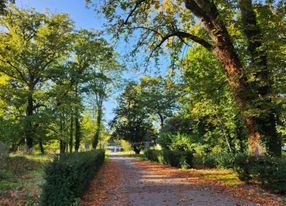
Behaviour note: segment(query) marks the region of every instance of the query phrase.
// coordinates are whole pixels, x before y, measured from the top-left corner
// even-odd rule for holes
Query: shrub
[[[236,157],[237,156],[231,153],[219,153],[215,155],[215,160],[217,169],[218,168],[233,168],[235,159]]]
[[[159,162],[163,164],[167,164],[171,166],[182,168],[188,168],[192,167],[192,162],[193,156],[191,152],[179,151],[165,150],[167,149],[159,150],[153,150],[149,149],[144,152],[145,157],[150,160],[153,161]]]
[[[263,187],[267,188],[277,193],[286,194],[286,158],[276,158],[267,156],[263,157],[250,156],[244,155],[238,155],[235,160],[234,167],[235,170],[238,174],[240,179],[248,182],[252,180],[255,180],[261,183]]]
[[[198,169],[209,168],[216,168],[216,162],[214,156],[210,155],[194,155],[193,162],[193,167]]]
[[[88,187],[88,185],[92,178],[94,177],[95,173],[104,162],[104,150],[95,151],[67,154],[61,155],[55,158],[53,162],[49,164],[45,167],[45,178],[46,182],[43,187],[41,198],[41,205],[72,205],[77,203],[82,195]]]
[[[234,163],[235,159],[235,155],[231,153],[223,153],[213,154],[209,153],[211,154],[199,155],[194,155],[194,161],[193,159],[194,167],[197,168],[233,168]]]
[[[132,151],[132,146],[131,145],[128,141],[124,140],[120,140],[120,143],[124,151]]]

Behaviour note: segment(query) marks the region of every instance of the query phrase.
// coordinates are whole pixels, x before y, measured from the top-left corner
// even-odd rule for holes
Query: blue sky
[[[41,12],[44,12],[47,8],[52,12],[61,12],[68,13],[78,29],[82,28],[93,29],[100,29],[102,25],[104,19],[96,17],[96,13],[91,9],[88,9],[85,4],[85,0],[17,0],[16,2],[17,6],[22,7],[32,7]]]

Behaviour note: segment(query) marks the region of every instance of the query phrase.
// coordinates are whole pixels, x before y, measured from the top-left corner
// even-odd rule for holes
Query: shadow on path
[[[187,206],[191,205],[200,206],[209,206],[207,205],[216,206],[214,205],[221,206],[248,205],[250,206],[255,204],[249,201],[232,197],[215,190],[206,184],[197,184],[197,177],[189,178],[183,175],[172,175],[172,170],[182,171],[170,167],[162,171],[162,167],[160,165],[156,166],[148,162],[144,163],[139,161],[134,158],[117,155],[111,155],[109,160],[116,162],[121,168],[123,172],[122,179],[122,192],[125,199],[120,205],[145,206],[160,206],[164,205],[175,206]],[[104,205],[114,205],[109,199]]]

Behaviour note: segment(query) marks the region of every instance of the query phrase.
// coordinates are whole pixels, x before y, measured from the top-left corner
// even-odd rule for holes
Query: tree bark
[[[78,152],[80,145],[81,136],[80,119],[80,115],[79,110],[80,109],[76,108],[75,115],[75,151]],[[78,85],[76,85],[76,91],[75,89],[76,97],[78,97]]]
[[[39,147],[42,155],[46,154],[45,153],[45,150],[44,149],[42,140],[40,137],[39,143]]]
[[[133,150],[136,154],[140,154],[141,149],[136,146],[133,146]]]
[[[104,94],[102,90],[101,92],[103,93],[98,93],[100,94],[96,95],[96,104],[97,108],[96,121],[96,130],[92,144],[94,150],[97,146],[100,138],[101,132],[101,125],[103,113],[103,106]]]
[[[63,120],[61,116],[60,125],[60,135],[61,135],[60,139],[61,137],[60,142],[60,153],[63,154],[65,153],[66,149],[66,142],[63,137],[63,129],[64,125],[63,127]]]
[[[60,154],[64,154],[66,150],[66,142],[64,140],[60,140]]]
[[[96,149],[97,146],[99,141],[101,130],[102,113],[102,107],[101,109],[102,105],[101,107],[97,109],[97,115],[96,122],[97,120],[96,125],[97,125],[96,128],[97,128],[95,133],[93,142],[92,143],[93,149]]]
[[[158,113],[158,115],[160,119],[160,124],[161,130],[164,126],[164,118],[162,114]]]
[[[80,145],[81,135],[80,120],[79,113],[78,109],[76,109],[75,122],[75,151],[78,152]]]
[[[276,112],[274,108],[274,104],[272,100],[269,96],[273,93],[273,82],[271,78],[271,73],[267,63],[267,54],[266,50],[262,48],[263,42],[261,30],[257,23],[256,16],[251,0],[239,0],[239,5],[241,13],[242,22],[244,30],[243,31],[247,39],[248,43],[248,50],[250,54],[251,66],[250,64],[249,68],[255,76],[255,81],[250,82],[251,88],[254,88],[256,92],[253,102],[259,110],[264,111],[259,114],[257,118],[258,126],[260,133],[261,133],[267,149],[271,155],[276,156],[282,156],[281,141],[280,137],[277,132],[276,127],[276,117],[275,119]]]
[[[72,153],[73,147],[73,130],[74,120],[73,115],[71,115],[71,118],[70,122],[71,120],[70,125],[70,132],[69,147],[69,152]]]
[[[80,123],[78,111],[77,112],[75,119],[75,151],[78,152],[80,145],[81,134],[80,127]]]
[[[27,101],[26,116],[26,122],[24,132],[25,130],[25,135],[27,148],[27,152],[31,152],[33,148],[33,131],[31,118],[33,114],[33,107],[34,109],[33,100],[33,87],[31,86],[29,86],[28,97]]]
[[[240,112],[244,120],[247,130],[249,150],[250,155],[264,155],[267,149],[270,154],[280,156],[281,154],[281,148],[279,145],[280,139],[277,139],[275,123],[275,114],[272,109],[259,107],[259,103],[252,100],[259,100],[261,94],[268,95],[270,90],[267,88],[254,88],[246,81],[246,77],[243,71],[243,66],[231,40],[230,36],[226,28],[219,15],[216,5],[212,2],[208,0],[185,0],[186,7],[201,20],[207,32],[215,45],[213,51],[214,54],[224,67],[230,87],[231,87],[233,94],[239,106]],[[260,117],[258,117],[250,112],[251,109],[256,109],[260,111]],[[262,143],[263,139],[273,138],[269,142],[268,146],[264,147]],[[263,105],[268,105],[266,99],[262,100]],[[263,66],[266,62],[261,61],[259,66]],[[264,78],[270,86],[269,78]],[[266,113],[262,113],[266,110],[267,109]]]

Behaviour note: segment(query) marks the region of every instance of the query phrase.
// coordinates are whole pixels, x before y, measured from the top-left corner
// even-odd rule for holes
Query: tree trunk
[[[133,146],[133,150],[135,153],[136,154],[140,154],[141,149],[135,146]]]
[[[25,130],[25,135],[27,148],[27,152],[31,153],[33,146],[33,131],[31,118],[33,114],[33,106],[34,108],[33,101],[33,87],[30,86],[29,88],[28,95],[27,103],[26,114],[26,122],[24,132]]]
[[[78,152],[80,145],[81,134],[80,127],[80,121],[79,112],[77,108],[75,119],[75,151]]]
[[[60,154],[64,154],[66,151],[66,142],[64,140],[60,140]]]
[[[194,1],[190,0],[186,0],[186,7],[201,20],[206,30],[214,44],[213,54],[214,54],[224,67],[230,87],[231,87],[233,94],[239,106],[240,112],[244,120],[247,130],[249,150],[250,155],[264,155],[267,149],[270,154],[280,156],[281,154],[281,141],[278,136],[275,125],[275,114],[273,110],[269,108],[269,100],[263,99],[261,100],[261,95],[266,96],[270,93],[269,88],[261,87],[255,87],[247,82],[247,78],[243,72],[243,66],[234,47],[228,32],[219,14],[217,7],[212,1],[204,0],[198,0]],[[266,84],[270,87],[271,83],[267,77],[267,69],[261,69],[265,71],[263,74],[258,74],[257,78],[263,77],[263,80],[266,80]],[[257,66],[262,67],[267,62],[261,61]],[[259,117],[255,114],[251,114],[253,110],[259,111]],[[261,143],[268,139],[266,147]],[[264,105],[265,107],[260,107],[260,105]],[[253,45],[250,46],[253,50]]]
[[[75,151],[78,152],[80,146],[81,134],[80,121],[80,117],[79,108],[76,108],[75,113]],[[76,84],[75,89],[75,93],[77,99],[79,95],[78,94],[78,84]]]
[[[255,89],[255,97],[252,101],[256,109],[261,110],[257,117],[258,129],[261,134],[267,150],[271,155],[276,156],[281,156],[282,153],[281,148],[281,141],[280,137],[277,132],[276,127],[276,112],[274,108],[274,104],[270,96],[272,95],[273,91],[273,82],[271,76],[271,72],[268,67],[267,56],[267,52],[263,47],[263,39],[260,27],[257,23],[256,16],[251,0],[238,0],[241,13],[242,22],[243,26],[243,31],[248,42],[248,50],[250,54],[251,63],[249,66],[248,70],[255,76],[255,80],[250,82],[250,87]]]
[[[97,124],[96,128],[97,128],[95,133],[94,138],[92,143],[93,149],[96,149],[97,146],[99,141],[101,130],[102,113],[102,105],[99,107],[98,107],[97,111],[96,126]]]
[[[70,122],[71,120],[70,125],[70,132],[69,147],[69,152],[72,153],[73,147],[73,130],[74,120],[73,115],[71,115],[71,118]]]
[[[161,130],[164,126],[164,119],[163,114],[162,116],[159,112],[158,115],[160,120],[160,124]]]
[[[60,136],[61,134],[60,141],[60,153],[63,154],[65,153],[66,149],[66,141],[63,139],[65,139],[63,135],[63,127],[64,129],[63,122],[63,118],[61,115],[60,126]]]
[[[42,140],[40,137],[39,143],[39,147],[42,155],[46,154],[45,153],[45,150],[44,149]]]

